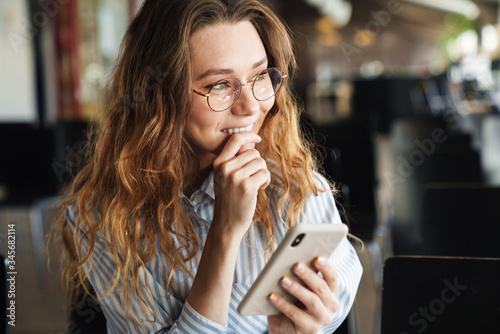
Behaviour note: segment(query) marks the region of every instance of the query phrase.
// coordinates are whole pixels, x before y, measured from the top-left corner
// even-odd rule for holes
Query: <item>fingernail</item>
[[[325,261],[323,257],[319,256],[316,260],[317,265],[320,266],[320,267],[325,265]]]
[[[296,266],[296,270],[300,273],[301,273],[301,274],[305,272],[305,268],[302,263],[300,263]]]
[[[286,276],[285,275],[282,279],[282,284],[285,286],[290,286],[292,285],[292,281]]]
[[[276,301],[277,299],[276,295],[273,293],[272,292],[269,296],[269,299],[273,301]]]

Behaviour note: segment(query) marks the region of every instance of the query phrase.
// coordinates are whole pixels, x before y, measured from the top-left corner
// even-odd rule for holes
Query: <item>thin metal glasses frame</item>
[[[278,92],[282,85],[284,79],[289,75],[283,74],[280,68],[272,67],[264,70],[257,75],[255,77],[253,80],[244,84],[237,78],[230,78],[222,79],[218,81],[211,86],[206,94],[200,92],[193,89],[193,92],[203,97],[207,97],[207,104],[213,111],[218,112],[224,111],[232,107],[237,101],[241,93],[243,86],[247,85],[251,85],[252,94],[257,101],[264,101],[268,100],[274,96]],[[213,109],[209,102],[209,97],[211,96],[210,92],[213,88],[215,86],[220,82],[226,80],[230,80],[228,79],[232,79],[237,80],[240,86],[237,97],[234,100],[229,106],[221,110],[217,110]],[[255,95],[253,88],[254,84],[256,80],[260,76],[265,72],[270,70],[276,70],[281,73],[281,77],[282,81],[281,81],[280,85],[274,94],[265,99],[258,99]]]

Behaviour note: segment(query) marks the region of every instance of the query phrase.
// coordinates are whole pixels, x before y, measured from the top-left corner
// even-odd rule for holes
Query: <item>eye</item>
[[[261,75],[262,74],[259,74],[254,76],[247,82],[254,82],[254,81],[258,80]]]
[[[232,90],[232,86],[230,82],[225,80],[224,81],[220,81],[214,84],[211,89],[210,92],[210,94],[215,94],[219,95],[224,94],[231,91]]]
[[[255,82],[261,81],[264,81],[268,79],[269,75],[268,70],[265,70],[257,75],[251,80]]]
[[[268,73],[266,72],[264,73],[263,73],[259,75],[255,78],[255,81],[261,81],[266,80],[266,79],[268,75]]]

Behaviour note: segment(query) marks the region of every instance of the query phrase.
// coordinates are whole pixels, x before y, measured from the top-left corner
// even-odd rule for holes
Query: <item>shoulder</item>
[[[306,200],[306,204],[304,208],[304,217],[308,223],[342,223],[340,216],[331,187],[327,180],[319,173],[315,173],[316,178],[315,181],[319,191],[316,194],[310,193]]]
[[[73,231],[77,230],[77,236],[86,239],[89,237],[89,233],[93,234],[96,240],[100,240],[103,236],[102,229],[94,230],[100,223],[100,217],[99,213],[95,212],[89,212],[84,215],[81,214],[77,204],[75,203],[68,205],[65,209],[65,217],[69,225]],[[90,228],[92,224],[94,228]]]
[[[324,176],[314,171],[313,176],[317,191],[308,190],[304,198],[302,210],[303,222],[314,223],[341,223],[341,220],[332,189],[331,185]],[[290,189],[288,193],[286,187],[278,182],[272,182],[268,188],[269,198],[271,203],[279,203],[283,201],[284,214],[286,215],[289,208],[295,200],[289,196],[293,189]],[[291,187],[299,188],[301,186],[297,184],[292,184]]]
[[[283,174],[281,169],[276,161],[270,159],[266,159],[266,162],[268,169],[271,173],[272,177],[270,185],[268,187],[269,190],[272,190],[282,194],[286,189],[283,179]],[[310,170],[307,171],[300,167],[296,167],[295,169],[299,174],[310,173],[313,175],[314,181],[316,186],[320,192],[327,192],[332,193],[332,188],[329,183],[323,175],[316,171]],[[293,188],[299,188],[304,186],[290,178],[290,186]]]
[[[68,205],[65,210],[65,217],[69,224],[74,228],[78,219],[78,217],[79,215],[77,206],[74,204],[70,204],[72,205]]]
[[[332,189],[330,184],[324,176],[318,172],[314,172],[315,180],[317,186],[320,191],[325,192],[325,191],[330,193],[331,194],[332,193]]]

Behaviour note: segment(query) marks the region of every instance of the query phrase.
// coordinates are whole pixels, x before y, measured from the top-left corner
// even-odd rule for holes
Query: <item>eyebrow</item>
[[[210,69],[199,76],[196,80],[197,81],[201,80],[207,77],[212,76],[226,74],[233,74],[235,70],[231,69]],[[253,64],[252,69],[255,69],[264,64],[267,62],[267,57],[264,57],[264,58],[257,62]]]

